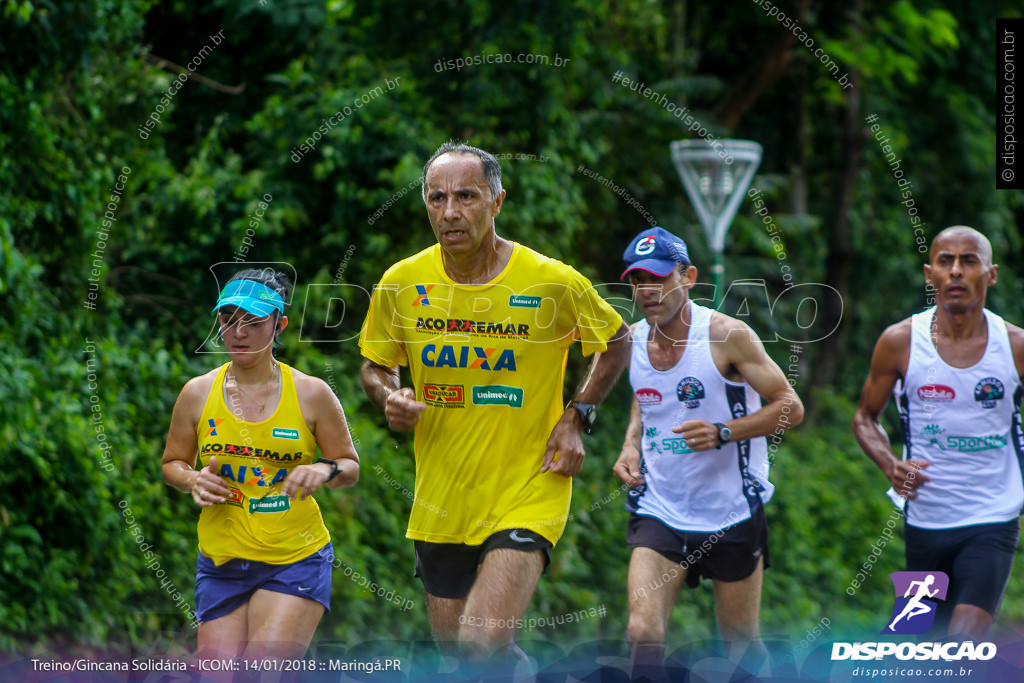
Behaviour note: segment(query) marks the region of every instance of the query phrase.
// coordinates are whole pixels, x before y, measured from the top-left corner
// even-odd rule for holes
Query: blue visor
[[[284,313],[284,301],[280,294],[263,284],[252,280],[241,279],[229,282],[222,291],[213,312],[217,311],[226,306],[236,306],[252,314],[263,317],[268,316],[276,310],[280,313]]]

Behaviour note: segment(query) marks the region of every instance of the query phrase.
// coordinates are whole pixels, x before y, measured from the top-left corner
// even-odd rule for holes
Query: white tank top
[[[907,522],[915,527],[939,529],[1009,521],[1019,516],[1024,502],[1021,468],[1024,445],[1019,408],[1022,392],[1004,320],[992,312],[984,310],[988,326],[987,349],[979,362],[968,368],[954,368],[943,361],[932,340],[931,327],[935,311],[935,307],[912,316],[911,350],[905,381],[897,383],[894,392],[901,418],[904,438],[903,459],[916,459],[931,462],[922,472],[932,480],[918,489],[918,497],[907,504]],[[889,495],[899,504],[903,502],[890,487]]]
[[[767,440],[763,437],[725,444],[720,449],[692,452],[671,428],[689,420],[705,420],[712,423],[730,421],[761,408],[760,396],[748,384],[730,382],[721,375],[712,359],[709,335],[712,310],[690,301],[691,320],[685,351],[675,367],[664,372],[653,368],[648,355],[649,324],[643,320],[634,327],[629,378],[642,415],[642,465],[644,484],[629,493],[627,510],[654,517],[671,527],[683,531],[714,532],[750,518],[754,511],[771,498],[774,487],[768,480]]]

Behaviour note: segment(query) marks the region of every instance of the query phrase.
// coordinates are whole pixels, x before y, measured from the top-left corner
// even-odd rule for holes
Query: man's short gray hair
[[[447,153],[462,154],[471,154],[480,158],[483,168],[484,177],[492,195],[492,202],[502,193],[501,175],[502,175],[500,164],[492,154],[472,146],[450,140],[440,146],[424,166],[421,179],[421,188],[424,201],[426,201],[426,175],[433,162],[439,157]]]

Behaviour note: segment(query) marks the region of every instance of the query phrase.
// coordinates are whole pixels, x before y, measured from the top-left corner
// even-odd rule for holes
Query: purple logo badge
[[[945,600],[949,583],[948,576],[942,571],[900,571],[889,574],[894,586],[895,605],[888,624],[881,633],[886,634],[922,634],[928,631],[933,625],[938,604],[936,600]]]

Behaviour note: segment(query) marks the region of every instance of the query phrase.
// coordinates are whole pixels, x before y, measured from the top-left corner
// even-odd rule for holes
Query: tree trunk
[[[849,332],[849,325],[842,325],[843,305],[849,292],[849,276],[853,253],[850,236],[849,217],[865,136],[860,114],[859,71],[853,67],[850,76],[853,87],[845,90],[846,100],[842,134],[843,146],[841,166],[835,177],[834,194],[836,200],[827,233],[827,252],[825,274],[826,284],[838,291],[840,299],[830,298],[821,312],[819,330],[836,330],[816,345],[808,386],[834,386],[836,375]],[[860,34],[863,0],[851,0],[850,5],[854,39]],[[812,423],[818,409],[810,394],[805,399],[807,406],[805,422]]]
[[[793,33],[779,24],[775,30],[773,38],[759,58],[753,61],[750,67],[715,107],[714,114],[719,123],[727,130],[733,130],[743,116],[754,104],[761,94],[784,76],[793,61],[796,38]],[[795,17],[798,23],[803,23],[812,0],[794,0],[792,10],[786,14]]]

